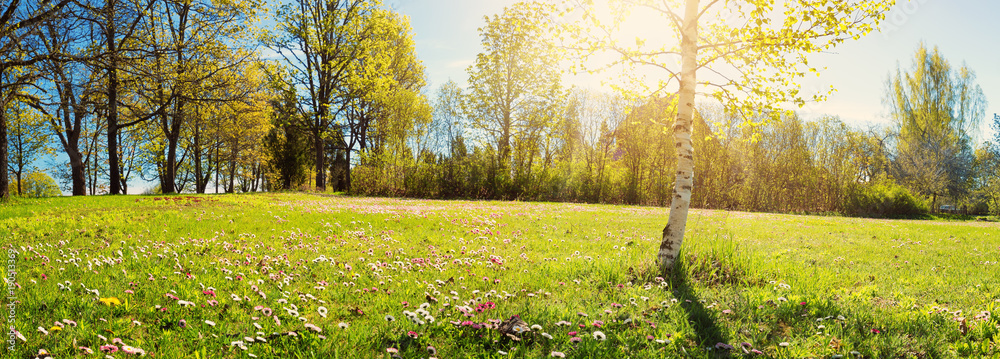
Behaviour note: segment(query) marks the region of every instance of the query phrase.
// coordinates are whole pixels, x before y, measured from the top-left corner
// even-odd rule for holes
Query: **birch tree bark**
[[[672,196],[668,221],[662,233],[662,238],[657,257],[661,272],[666,272],[673,268],[680,254],[681,246],[684,236],[690,204],[694,178],[694,150],[692,140],[692,128],[695,97],[697,60],[698,18],[698,0],[687,0],[682,28],[681,52],[682,64],[677,113],[673,131],[674,140],[677,153],[677,170],[674,191]]]

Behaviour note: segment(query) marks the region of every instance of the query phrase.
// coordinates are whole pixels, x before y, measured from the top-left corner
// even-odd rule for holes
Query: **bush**
[[[846,195],[844,199],[844,213],[850,215],[877,217],[914,216],[929,213],[929,207],[926,202],[913,195],[910,191],[890,180],[883,180],[874,183],[866,184],[853,184],[848,186]]]
[[[20,196],[37,198],[44,197],[60,196],[62,194],[58,186],[53,178],[44,172],[31,172],[24,176],[22,180],[22,190],[25,192],[20,194]],[[13,184],[13,188],[12,195],[16,190],[16,184]]]

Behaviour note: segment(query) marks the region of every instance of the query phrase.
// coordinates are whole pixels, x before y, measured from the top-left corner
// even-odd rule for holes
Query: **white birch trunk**
[[[698,24],[698,0],[687,0],[681,32],[681,54],[682,62],[677,113],[673,133],[677,157],[677,168],[675,184],[668,221],[664,231],[658,255],[658,260],[661,272],[666,273],[672,270],[679,257],[690,205],[694,174],[694,168],[692,135],[696,80]]]

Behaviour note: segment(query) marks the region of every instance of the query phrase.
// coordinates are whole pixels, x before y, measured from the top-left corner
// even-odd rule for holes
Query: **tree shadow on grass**
[[[695,331],[695,339],[700,346],[714,348],[717,343],[728,343],[728,339],[716,323],[716,318],[710,310],[706,308],[693,287],[692,279],[685,260],[677,261],[677,266],[669,275],[668,279],[670,286],[671,292],[687,315],[687,319]],[[726,352],[716,352],[721,354]]]

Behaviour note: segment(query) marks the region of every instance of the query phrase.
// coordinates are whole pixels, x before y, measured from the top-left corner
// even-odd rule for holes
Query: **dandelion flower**
[[[99,301],[103,304],[107,306],[114,306],[121,305],[121,304],[120,300],[114,297],[110,297],[106,298],[100,298]]]

